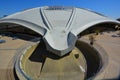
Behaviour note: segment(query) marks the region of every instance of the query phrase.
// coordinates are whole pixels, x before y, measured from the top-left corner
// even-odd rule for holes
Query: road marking
[[[80,65],[79,64],[80,69],[84,72],[85,72],[85,69]]]

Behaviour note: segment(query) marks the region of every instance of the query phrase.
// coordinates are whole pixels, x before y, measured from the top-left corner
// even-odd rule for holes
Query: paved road
[[[29,75],[35,80],[39,80],[37,79],[44,80],[83,80],[85,78],[86,62],[83,56],[78,48],[75,48],[70,54],[65,56],[61,58],[57,56],[53,55],[47,51],[42,47],[45,45],[40,44],[35,51],[35,52],[30,55],[29,56],[27,60],[26,58],[25,65],[25,72]],[[74,54],[78,54],[77,53],[79,54],[79,58],[77,60],[74,55]]]
[[[104,32],[104,33],[105,34],[101,35],[96,36],[95,40],[96,38],[96,43],[99,44],[103,49],[104,47],[104,49],[107,53],[108,57],[108,61],[105,62],[108,62],[106,66],[102,72],[94,79],[97,80],[104,80],[108,79],[109,80],[109,79],[114,80],[118,80],[118,77],[120,80],[120,58],[119,60],[120,56],[120,37],[112,37],[113,34],[116,34],[116,32],[109,32],[111,33]],[[84,39],[88,40],[88,37],[86,36],[81,38]]]
[[[0,80],[12,80],[16,79],[17,80],[17,78],[14,73],[14,64],[20,52],[24,49],[26,48],[24,47],[28,46],[25,44],[27,44],[31,45],[28,43],[32,43],[24,40],[19,39],[15,40],[11,40],[13,39],[10,37],[2,37],[5,41],[6,39],[6,43],[4,43],[0,44]]]

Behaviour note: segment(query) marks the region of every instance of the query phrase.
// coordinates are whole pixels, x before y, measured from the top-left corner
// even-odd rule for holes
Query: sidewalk
[[[95,41],[96,39],[96,43],[102,47],[106,52],[108,56],[108,62],[106,66],[103,71],[99,73],[95,79],[96,80],[105,80],[107,79],[110,80],[108,79],[113,80],[117,80],[115,79],[119,80],[117,79],[120,78],[120,37],[113,37],[111,36],[117,33],[115,32],[111,32],[109,33],[105,32],[101,35],[96,36]],[[88,37],[86,36],[81,38],[84,40],[84,39],[88,40]]]

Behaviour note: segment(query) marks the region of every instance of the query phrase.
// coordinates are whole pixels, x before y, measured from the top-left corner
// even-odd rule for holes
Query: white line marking
[[[80,65],[79,64],[80,69],[84,72],[85,72],[85,69]]]

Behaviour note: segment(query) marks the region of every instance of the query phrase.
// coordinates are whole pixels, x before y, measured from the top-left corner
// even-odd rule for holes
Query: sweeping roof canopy
[[[1,19],[0,20],[0,24],[9,24],[9,23],[21,25],[30,29],[31,29],[36,32],[43,36],[43,39],[46,45],[47,50],[48,50],[60,56],[62,56],[66,54],[72,50],[74,48],[76,40],[77,40],[77,35],[79,34],[90,27],[94,25],[107,22],[107,23],[111,23],[120,24],[120,22],[117,21],[109,18],[105,16],[100,14],[86,9],[80,8],[71,7],[57,6],[46,6],[44,7],[39,7],[22,11],[9,16],[5,17]]]

